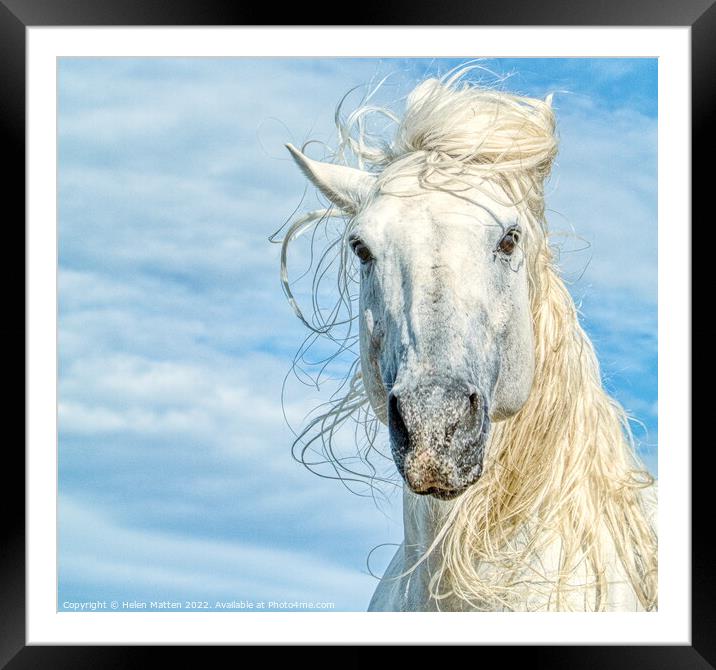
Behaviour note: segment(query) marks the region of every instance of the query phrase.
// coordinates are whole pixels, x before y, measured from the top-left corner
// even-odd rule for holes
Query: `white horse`
[[[499,92],[466,83],[463,70],[448,79],[424,81],[409,95],[403,116],[378,109],[398,125],[392,141],[371,143],[365,118],[377,108],[367,103],[338,124],[342,143],[335,163],[317,162],[289,144],[290,153],[309,180],[331,201],[331,207],[298,218],[283,240],[282,279],[295,311],[315,333],[330,335],[332,323],[309,323],[302,315],[288,285],[286,262],[287,247],[297,235],[329,217],[340,218],[336,241],[342,302],[349,302],[352,271],[359,282],[359,358],[348,391],[298,436],[308,444],[311,431],[326,442],[346,419],[366,410],[388,427],[392,457],[404,482],[404,538],[370,602],[370,610],[655,610],[657,602],[657,550],[654,483],[636,458],[625,413],[603,390],[596,355],[578,320],[574,303],[554,265],[544,212],[544,183],[556,155],[555,120],[551,102]],[[345,164],[350,151],[357,157],[358,169]]]

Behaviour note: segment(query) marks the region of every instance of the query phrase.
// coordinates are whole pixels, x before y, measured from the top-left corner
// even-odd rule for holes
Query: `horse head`
[[[509,418],[519,411],[531,392],[535,363],[529,283],[529,241],[537,232],[529,208],[516,201],[508,180],[496,179],[485,167],[484,157],[475,146],[472,164],[453,147],[428,147],[407,152],[378,173],[312,160],[290,145],[289,150],[304,173],[331,202],[349,215],[344,242],[360,263],[360,355],[364,387],[376,416],[389,427],[391,449],[397,468],[412,491],[444,499],[455,498],[480,477],[491,424]],[[409,101],[408,112],[429,114],[430,92],[425,85]]]

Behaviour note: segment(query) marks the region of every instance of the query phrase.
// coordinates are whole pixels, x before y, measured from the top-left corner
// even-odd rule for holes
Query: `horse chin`
[[[416,495],[430,496],[436,499],[445,501],[456,499],[479,480],[483,472],[483,462],[484,446],[481,440],[470,453],[478,456],[467,469],[464,462],[456,465],[451,459],[423,460],[409,457],[400,461],[399,470],[408,488]],[[434,476],[426,476],[426,472],[432,472]],[[444,473],[441,477],[438,472]]]
[[[436,499],[445,501],[455,499],[459,497],[479,480],[482,474],[482,465],[481,463],[473,468],[474,473],[468,478],[466,483],[456,487],[452,488],[432,487],[425,491],[415,493],[425,495],[429,495]]]

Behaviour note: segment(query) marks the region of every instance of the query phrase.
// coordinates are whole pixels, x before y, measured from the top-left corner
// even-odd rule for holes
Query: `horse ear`
[[[291,144],[285,145],[301,170],[316,187],[337,206],[350,212],[356,211],[361,201],[365,199],[375,184],[376,177],[369,173],[353,168],[316,161],[308,158],[304,154]]]

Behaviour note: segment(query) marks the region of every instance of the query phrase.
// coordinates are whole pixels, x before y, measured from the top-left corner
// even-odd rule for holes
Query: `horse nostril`
[[[395,393],[391,392],[389,396],[388,410],[389,428],[394,437],[402,446],[406,446],[408,441],[408,432],[407,427],[401,414],[398,397]]]
[[[399,412],[397,395],[396,395],[391,391],[388,397],[389,405],[388,409],[390,415],[391,414]]]
[[[479,429],[482,427],[484,420],[484,399],[474,386],[470,385],[468,398],[469,408],[467,411],[467,416],[466,425],[473,429]]]

